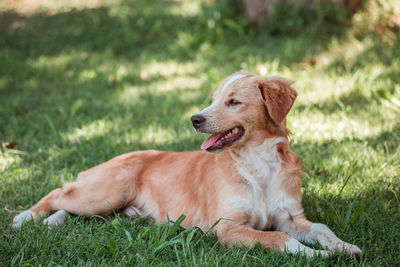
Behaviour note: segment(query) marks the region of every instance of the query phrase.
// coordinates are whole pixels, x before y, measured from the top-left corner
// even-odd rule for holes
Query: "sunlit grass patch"
[[[303,140],[316,141],[320,141],[333,139],[339,141],[345,138],[353,138],[351,137],[361,138],[375,135],[384,130],[381,123],[374,123],[368,120],[368,118],[364,118],[364,120],[359,120],[347,117],[346,112],[327,114],[319,112],[317,108],[313,110],[301,115],[296,116],[294,113],[294,119],[291,119],[291,128],[297,137]]]
[[[102,119],[104,120],[100,120],[94,121],[92,122],[87,125],[84,125],[69,132],[64,134],[64,138],[70,142],[73,143],[77,141],[94,138],[94,137],[99,136],[103,136],[109,134],[112,128],[113,128],[113,124],[109,121]]]
[[[120,0],[111,0],[113,1],[105,0],[93,0],[83,1],[79,0],[63,1],[41,0],[42,1],[26,0],[16,0],[14,1],[5,1],[0,4],[0,9],[7,11],[13,11],[23,15],[27,15],[28,16],[37,13],[42,13],[55,14],[61,12],[67,12],[73,10],[80,10],[90,8],[95,8],[103,6],[108,6],[118,4],[120,3]]]
[[[150,80],[155,77],[157,78],[161,76],[165,79],[167,79],[172,76],[183,76],[191,74],[198,72],[200,68],[199,63],[195,62],[187,62],[181,63],[174,61],[168,60],[170,61],[158,62],[160,61],[153,62],[149,62],[141,68],[140,73],[140,78],[144,80]]]
[[[7,153],[0,151],[0,171],[5,171],[10,165],[18,163],[21,159],[19,155],[17,154],[21,154],[17,150],[16,153],[12,151],[8,153]]]

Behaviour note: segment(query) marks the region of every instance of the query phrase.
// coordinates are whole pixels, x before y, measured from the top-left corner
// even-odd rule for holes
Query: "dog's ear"
[[[297,92],[291,87],[292,82],[282,78],[278,77],[271,77],[263,80],[259,80],[257,84],[261,94],[263,100],[269,114],[271,118],[276,124],[280,124],[285,118],[287,114],[290,110],[297,96]]]

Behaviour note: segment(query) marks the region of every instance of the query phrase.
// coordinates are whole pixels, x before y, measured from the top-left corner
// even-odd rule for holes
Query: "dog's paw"
[[[306,246],[301,243],[295,239],[294,238],[290,238],[285,244],[283,251],[285,251],[294,254],[300,253],[304,253],[307,257],[320,256],[326,257],[329,256],[330,252],[325,250],[316,250]]]
[[[11,225],[12,228],[18,230],[19,230],[24,222],[32,220],[34,218],[34,214],[31,210],[27,210],[22,212],[21,213],[14,217],[13,221]]]
[[[362,256],[362,252],[360,248],[358,246],[344,242],[343,243],[343,244],[337,248],[339,251],[343,251],[347,253],[349,255],[353,255],[358,259]]]
[[[362,254],[362,253],[361,249],[354,245],[345,242],[338,238],[326,225],[317,223],[313,223],[311,227],[311,231],[312,231],[314,235],[316,235],[319,242],[322,246],[325,249],[334,251],[335,250],[340,252],[344,252],[349,255],[353,255],[358,258],[360,258]]]
[[[48,225],[48,227],[55,226],[60,226],[64,224],[67,216],[68,214],[68,212],[64,210],[58,210],[58,211],[50,216],[44,220],[43,219],[43,224]]]

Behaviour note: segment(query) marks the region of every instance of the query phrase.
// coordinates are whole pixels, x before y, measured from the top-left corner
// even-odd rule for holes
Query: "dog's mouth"
[[[243,136],[245,131],[242,127],[238,126],[226,131],[218,133],[213,134],[202,143],[201,148],[201,149],[209,151],[209,152],[221,149],[228,145],[232,144],[238,140]]]

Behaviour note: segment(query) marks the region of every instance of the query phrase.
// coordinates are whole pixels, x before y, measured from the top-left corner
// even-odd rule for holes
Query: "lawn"
[[[14,148],[0,148],[0,266],[56,265],[225,266],[239,266],[360,265],[365,266],[400,265],[400,29],[386,24],[380,12],[385,6],[355,14],[352,26],[337,23],[310,11],[308,20],[299,18],[296,12],[257,30],[249,26],[244,18],[222,13],[218,7],[207,6],[201,1],[110,0],[74,1],[43,1],[43,5],[34,5],[35,1],[20,0],[0,2],[0,143],[16,141]],[[303,202],[306,215],[310,220],[327,224],[339,237],[360,247],[364,254],[360,262],[339,252],[328,258],[307,258],[267,251],[257,245],[254,249],[235,248],[228,250],[218,243],[215,236],[207,235],[196,229],[177,229],[149,222],[142,219],[70,217],[63,227],[49,229],[40,224],[28,223],[18,232],[8,226],[17,213],[30,207],[51,190],[75,179],[77,173],[122,153],[135,150],[154,149],[177,151],[198,149],[205,136],[193,132],[189,117],[211,103],[210,94],[224,77],[240,69],[261,75],[279,75],[292,80],[299,96],[287,120],[292,133],[290,146],[301,158],[303,165]]]

